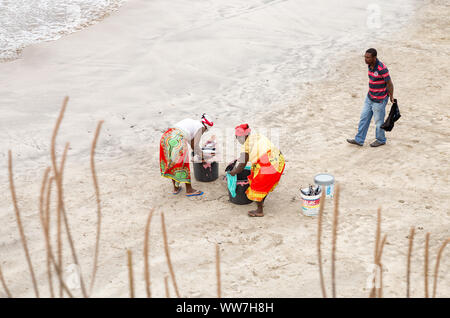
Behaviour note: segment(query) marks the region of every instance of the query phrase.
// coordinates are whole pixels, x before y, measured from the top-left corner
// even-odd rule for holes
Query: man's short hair
[[[377,56],[377,52],[376,49],[372,48],[369,48],[366,52],[366,53],[370,53],[372,57],[376,57]]]

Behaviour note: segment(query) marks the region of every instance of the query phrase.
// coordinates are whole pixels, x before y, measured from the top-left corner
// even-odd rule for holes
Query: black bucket
[[[242,205],[248,204],[254,202],[247,198],[246,191],[249,186],[248,182],[244,185],[236,185],[236,195],[233,199],[230,192],[227,188],[228,192],[230,201],[235,204]],[[244,169],[241,173],[237,174],[237,183],[244,181],[248,181],[247,177],[250,175],[250,170],[246,169]]]
[[[194,167],[194,172],[195,178],[197,181],[204,182],[211,182],[217,179],[219,174],[219,166],[218,162],[214,161],[212,163],[211,161],[211,166],[206,168],[204,167],[202,162],[194,163],[196,162],[193,163]]]

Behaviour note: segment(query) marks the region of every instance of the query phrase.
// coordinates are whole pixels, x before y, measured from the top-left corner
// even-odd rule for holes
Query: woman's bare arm
[[[249,154],[245,152],[242,152],[238,161],[238,163],[230,173],[230,175],[234,176],[235,175],[241,173],[245,168],[249,159]]]

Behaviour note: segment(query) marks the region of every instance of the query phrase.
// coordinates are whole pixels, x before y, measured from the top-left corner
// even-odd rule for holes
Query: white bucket
[[[319,212],[321,193],[317,195],[309,196],[305,195],[301,192],[302,202],[302,211],[304,215],[309,216],[316,216],[320,213]],[[308,192],[310,188],[305,188],[304,187],[303,192]]]
[[[335,181],[333,176],[329,174],[325,174],[323,173],[315,176],[314,179],[315,184],[321,186],[324,191],[325,191],[326,197],[327,198],[333,198],[334,196],[334,181]]]

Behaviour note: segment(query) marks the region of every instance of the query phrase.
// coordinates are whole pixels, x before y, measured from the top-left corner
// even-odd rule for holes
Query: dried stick
[[[387,238],[387,235],[384,235],[379,249],[379,253],[377,259],[377,264],[379,268],[380,274],[380,288],[379,288],[377,297],[380,298],[384,297],[383,296],[383,266],[381,261],[383,249]]]
[[[408,256],[407,263],[407,293],[406,297],[409,298],[410,296],[410,274],[411,262],[411,258],[413,246],[413,244],[415,230],[413,226],[410,231],[409,240]]]
[[[53,255],[49,231],[49,215],[47,212],[48,216],[46,220],[45,220],[43,216],[44,215],[41,215],[40,220],[42,225],[44,229],[44,233],[46,245],[47,252],[49,255],[53,265],[55,267],[60,284],[62,290],[66,291],[67,294],[72,298],[73,296],[63,280],[61,268],[58,265],[54,255]],[[48,213],[48,209],[47,207],[47,211]],[[53,176],[51,179],[52,180]]]
[[[55,151],[56,143],[56,137],[66,109],[69,98],[66,96],[63,101],[63,104],[56,122],[53,132],[51,140],[51,157],[53,172],[56,182],[58,195],[57,220],[57,246],[58,262],[58,266],[61,270],[63,269],[62,262],[62,248],[61,225],[61,217],[62,203],[61,185],[62,181],[58,170],[56,156],[56,149]],[[64,297],[63,296],[62,280],[60,286],[60,297]]]
[[[379,264],[380,281],[380,288],[378,290],[377,298],[383,298],[383,265],[381,264]]]
[[[49,167],[47,167],[44,173],[43,180],[41,185],[40,196],[39,207],[39,211],[40,215],[44,215],[44,195],[48,179],[49,179],[49,175],[51,168]]]
[[[178,287],[176,281],[174,272],[170,258],[170,255],[168,246],[168,242],[164,217],[164,215],[161,211],[161,221],[164,244],[164,247],[168,265],[175,290],[177,297],[180,298],[180,293],[179,295]]]
[[[69,297],[73,298],[73,296],[66,284],[64,282],[61,269],[58,265],[56,260],[52,252],[51,253],[50,251],[50,256],[52,263],[56,270],[57,274],[59,280],[63,290],[67,293]],[[50,240],[51,239],[47,238],[48,242],[47,243],[50,247]],[[51,251],[51,249],[49,250]]]
[[[325,203],[325,191],[322,191],[322,193],[320,201],[320,207],[318,219],[317,243],[318,259],[319,271],[321,287],[323,298],[327,298],[326,294],[325,283],[323,273],[322,261],[321,246],[322,223],[323,221],[323,214]]]
[[[333,298],[336,298],[336,292],[335,273],[335,268],[336,256],[335,258],[336,250],[337,232],[339,209],[338,211],[339,199],[340,188],[339,183],[336,187],[336,192],[334,206],[333,220],[332,241],[332,294]]]
[[[381,228],[381,207],[379,207],[377,211],[377,223],[376,238],[374,252],[374,261],[375,263],[378,256],[380,244]]]
[[[130,298],[135,298],[134,285],[133,267],[132,258],[132,252],[131,250],[127,250],[128,260],[129,282],[130,294]]]
[[[216,242],[216,267],[217,285],[217,292],[218,298],[221,298],[221,284],[220,265],[220,249],[218,244]]]
[[[424,268],[424,276],[425,294],[425,298],[429,298],[428,281],[428,277],[429,257],[429,244],[430,234],[431,233],[427,232],[425,242],[425,250],[424,263],[425,261]]]
[[[165,276],[164,279],[165,286],[165,290],[166,298],[170,298],[169,288],[168,283],[168,276]]]
[[[69,145],[67,142],[63,155],[60,169],[58,169],[56,161],[56,139],[67,105],[69,97],[65,96],[62,107],[53,131],[51,142],[51,159],[57,187],[58,206],[57,211],[57,235],[58,257],[58,263],[61,270],[63,269],[62,260],[62,242],[61,221],[63,218],[69,242],[75,264],[79,267],[80,266],[78,261],[75,248],[71,234],[66,213],[64,206],[63,191],[62,182],[64,165]],[[82,293],[84,297],[87,297],[87,293],[82,275],[80,270],[80,280]],[[60,283],[60,297],[63,297],[63,289]]]
[[[46,218],[44,210],[44,194],[46,187],[49,173],[50,173],[51,168],[49,166],[45,171],[41,187],[40,196],[40,200],[39,209],[40,217],[44,219],[47,224],[48,224],[48,221],[44,218]],[[47,274],[49,283],[49,287],[50,293],[52,298],[54,298],[51,270],[51,266],[49,253],[47,251],[47,261],[46,259],[47,267]],[[47,196],[48,194],[50,187],[51,189],[51,185],[50,183],[48,187],[47,185]],[[45,231],[44,226],[43,229]]]
[[[433,298],[437,297],[436,296],[437,285],[438,277],[438,273],[441,256],[443,251],[446,246],[450,241],[450,238],[447,238],[446,240],[441,246],[439,250],[436,262],[434,275],[433,294]]]
[[[97,224],[96,243],[94,259],[93,265],[92,278],[90,288],[90,295],[92,292],[94,285],[97,270],[99,250],[100,235],[101,225],[101,208],[100,193],[97,178],[94,159],[96,146],[100,131],[103,121],[100,121],[97,126],[94,138],[91,149],[90,159],[92,176],[95,190],[97,206]]]
[[[56,237],[57,243],[56,241],[57,247],[57,256],[58,266],[62,271],[63,266],[62,261],[62,239],[61,224],[62,226],[61,219],[61,208],[58,202],[57,215],[57,239]],[[61,299],[63,296],[63,291],[62,280],[60,280],[60,290],[59,295]]]
[[[4,289],[6,293],[8,298],[12,298],[12,296],[7,286],[6,281],[5,281],[2,273],[1,266],[0,267],[0,280]]]
[[[35,293],[36,297],[39,298],[39,292],[32,263],[29,253],[28,247],[26,239],[21,220],[20,213],[18,206],[15,190],[13,179],[12,156],[11,149],[8,152],[8,161],[9,175],[10,187],[13,203],[20,235],[25,253],[30,272]]]
[[[46,223],[46,228],[47,234],[49,237],[50,229],[50,209],[51,195],[51,191],[52,185],[54,181],[54,177],[52,176],[49,180],[47,188],[47,192],[46,196],[45,203],[44,222]],[[50,252],[51,251],[47,250],[47,267],[50,290],[51,297],[54,298],[55,296],[54,292],[53,281],[51,265],[52,265],[50,257]],[[46,235],[46,233],[43,234]]]
[[[59,173],[58,172],[56,160],[56,152],[55,147],[56,141],[56,137],[65,112],[69,98],[69,97],[66,96],[63,101],[63,104],[56,122],[53,132],[51,142],[51,157],[53,168],[55,175]]]
[[[374,265],[376,266],[380,266],[377,262],[377,257],[378,259],[381,231],[381,207],[379,207],[377,211],[377,224],[375,237],[374,254]],[[372,287],[369,298],[372,298],[376,297],[376,271],[372,281]]]
[[[46,194],[44,219],[46,223],[47,227],[47,230],[50,234],[50,212],[51,194],[52,184],[54,183],[55,179],[55,177],[53,176],[51,177],[50,177],[47,189],[47,194]]]
[[[63,188],[62,184],[64,173],[64,166],[68,151],[69,147],[69,143],[66,144],[62,158],[60,167],[59,171],[60,183],[58,186],[59,190],[58,191],[58,198],[62,200],[61,206],[61,210],[66,231],[68,237],[69,245],[71,249],[72,255],[73,260],[79,269],[80,267],[75,247],[71,233],[70,227],[68,221],[67,214],[65,209],[64,202]],[[88,297],[85,286],[84,281],[81,270],[80,270],[79,274],[80,280],[80,285],[83,297],[87,298]]]
[[[151,210],[148,217],[145,230],[144,247],[144,271],[146,288],[147,298],[151,298],[150,278],[149,261],[148,257],[149,249],[149,239],[151,220],[153,215],[154,209],[151,209]]]

